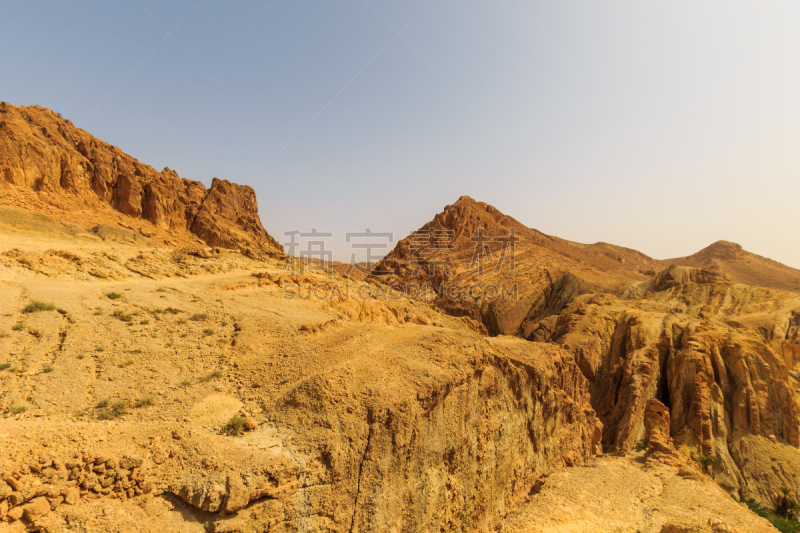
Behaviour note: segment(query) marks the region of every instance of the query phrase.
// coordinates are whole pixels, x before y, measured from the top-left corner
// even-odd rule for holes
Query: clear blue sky
[[[341,261],[350,258],[344,233],[368,227],[405,236],[464,193],[486,202],[543,232],[582,242],[605,241],[634,248],[658,258],[688,255],[719,239],[737,241],[749,250],[800,268],[800,30],[800,3],[671,1],[480,2],[460,0],[340,0],[261,2],[118,0],[56,2],[0,0],[0,99],[15,104],[37,104],[58,110],[84,129],[160,170],[165,166],[208,185],[214,176],[252,185],[257,192],[262,222],[281,243],[284,231],[315,228],[335,233],[329,244]]]

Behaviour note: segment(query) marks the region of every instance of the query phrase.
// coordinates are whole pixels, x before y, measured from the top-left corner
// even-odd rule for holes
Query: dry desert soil
[[[718,533],[778,531],[742,501],[771,507],[783,487],[793,499],[800,490],[800,272],[722,241],[687,257],[661,260],[609,243],[581,244],[546,235],[464,195],[419,230],[448,234],[448,269],[420,257],[411,236],[401,241],[369,274],[345,275],[345,265],[305,265],[288,256],[260,223],[254,190],[215,178],[210,187],[141,163],[44,108],[0,104],[0,531],[305,533],[564,532]],[[516,237],[514,269],[474,269],[475,235],[491,235],[490,257],[501,258],[504,238]],[[468,290],[505,283],[514,287],[503,299]],[[411,284],[425,287],[412,298],[397,289]]]

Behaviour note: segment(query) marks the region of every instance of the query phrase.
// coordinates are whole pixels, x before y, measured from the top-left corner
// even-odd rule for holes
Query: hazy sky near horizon
[[[604,241],[636,249],[659,259],[688,255],[720,239],[738,242],[746,249],[800,269],[800,31],[800,5],[795,1],[518,1],[412,0],[260,1],[182,0],[0,1],[0,99],[18,105],[38,104],[59,111],[75,124],[155,168],[171,167],[183,177],[209,183],[214,176],[255,187],[263,226],[281,243],[286,231],[316,229],[334,233],[328,244],[338,260],[350,260],[345,234],[367,228],[405,237],[463,194],[491,204],[529,226],[549,234],[585,243]]]

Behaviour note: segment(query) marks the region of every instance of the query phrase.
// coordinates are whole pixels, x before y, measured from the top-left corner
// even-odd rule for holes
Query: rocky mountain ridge
[[[422,233],[438,230],[449,231],[452,238],[438,254],[422,254],[413,236],[403,240],[374,270],[372,277],[398,287],[427,282],[435,288],[422,297],[451,314],[468,316],[484,324],[489,334],[519,336],[535,343],[556,344],[571,352],[589,383],[591,402],[603,425],[604,452],[627,454],[646,440],[647,406],[654,401],[662,402],[668,417],[671,443],[684,457],[713,462],[713,478],[728,492],[767,501],[778,486],[800,491],[800,372],[800,294],[780,290],[800,279],[798,271],[743,251],[739,245],[721,242],[683,260],[659,261],[634,251],[606,244],[583,245],[544,235],[471,198],[462,197],[421,229]],[[486,268],[475,262],[480,251],[474,235],[507,235],[512,226],[518,239],[514,268],[495,268],[502,257],[502,242],[488,243]],[[494,298],[470,288],[502,285],[515,287]],[[439,257],[440,263],[427,264],[428,257]],[[761,279],[765,286],[747,285]],[[446,254],[447,270],[440,260]],[[449,286],[468,289],[450,291]]]
[[[2,101],[0,105],[0,203],[47,215],[58,220],[86,226],[87,222],[128,227],[134,224],[141,233],[152,240],[173,245],[198,243],[227,248],[283,249],[261,226],[255,194],[252,188],[214,178],[209,190],[200,182],[182,179],[168,167],[159,172],[75,126],[55,112],[38,106],[14,106]]]

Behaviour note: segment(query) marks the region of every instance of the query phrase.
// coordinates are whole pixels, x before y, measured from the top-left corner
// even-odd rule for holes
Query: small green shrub
[[[6,370],[7,369],[11,367],[11,363],[3,363],[1,364],[0,365],[0,371]]]
[[[800,533],[800,522],[793,518],[789,518],[780,516],[754,499],[742,500],[752,512],[759,516],[768,520],[777,529],[782,533]],[[776,499],[781,499],[790,495],[781,490],[781,494],[778,495]],[[782,509],[774,509],[775,512]],[[793,512],[797,511],[796,506]]]
[[[118,319],[127,323],[131,323],[136,313],[126,313],[120,310],[115,310],[112,314],[112,316]]]
[[[99,420],[110,420],[118,417],[112,413],[112,412],[106,409],[101,409],[103,410],[98,411],[95,417]]]
[[[700,463],[706,468],[713,466],[716,462],[714,457],[708,456],[700,456],[699,459]]]
[[[110,293],[106,293],[106,297],[112,300],[116,300],[122,298],[123,295],[121,293],[113,292],[108,292]]]
[[[195,321],[204,321],[208,319],[208,315],[204,313],[195,313],[197,314],[193,314],[190,318],[190,320]]]
[[[186,379],[182,381],[181,381],[179,385],[180,386],[185,388],[191,386],[192,382],[192,380],[190,379]]]
[[[96,316],[104,315],[102,314],[104,313],[103,311],[100,307],[97,307],[94,312],[93,314]]]
[[[80,360],[84,358],[85,357],[84,354],[79,354],[75,357]]]
[[[39,301],[34,301],[25,306],[22,311],[24,313],[32,313],[44,311],[50,311],[55,310],[55,306],[51,303],[47,303]]]
[[[177,322],[177,324],[182,325],[187,323],[188,322],[184,319],[179,319]]]
[[[236,436],[241,435],[244,430],[245,426],[245,418],[238,415],[234,415],[226,424],[222,429],[224,433],[232,436]]]
[[[25,325],[23,322],[19,322],[12,326],[12,330],[15,331],[21,331],[25,329]]]
[[[46,366],[41,370],[45,373],[49,373],[53,372],[54,368],[51,366]]]
[[[126,360],[121,363],[119,365],[120,368],[125,368],[134,364],[134,361],[130,359]]]
[[[214,335],[215,331],[211,328],[207,328],[203,330],[203,334],[206,336],[210,336]]]
[[[775,528],[782,533],[800,533],[800,523],[794,519],[790,519],[779,517],[774,517],[771,522]]]
[[[127,413],[128,407],[128,402],[123,399],[112,399],[107,398],[100,400],[96,406],[98,409],[97,414],[97,418],[101,420],[108,420],[117,418]]]
[[[786,487],[780,487],[777,495],[773,499],[773,511],[775,515],[785,519],[793,519],[796,517],[798,510],[798,505],[791,496],[791,490]]]
[[[101,346],[96,346],[95,349],[96,352],[104,352],[104,348]]]
[[[635,448],[636,451],[642,451],[646,448],[646,444],[644,440],[641,440],[636,443]]]
[[[151,322],[147,319],[144,319],[140,321],[140,325],[147,325]]]
[[[218,371],[215,371],[211,373],[200,377],[198,379],[199,382],[204,383],[217,379],[221,378],[222,377],[222,373]]]
[[[25,405],[16,405],[18,406],[13,406],[9,407],[9,412],[13,415],[19,414],[24,412],[28,410],[28,407]]]
[[[148,407],[152,406],[156,404],[156,396],[152,394],[145,394],[135,402],[134,407],[139,408]]]

